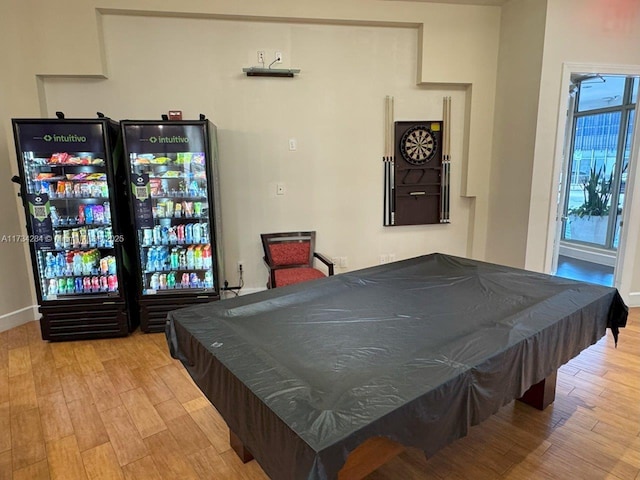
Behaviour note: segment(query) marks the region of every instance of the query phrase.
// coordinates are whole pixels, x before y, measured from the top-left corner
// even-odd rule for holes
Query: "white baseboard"
[[[239,292],[239,296],[242,296],[266,290],[266,287],[258,287],[256,288],[242,288]],[[235,294],[230,291],[226,291],[228,292],[222,292],[222,297],[223,299],[234,298]]]
[[[240,295],[246,295],[263,291],[268,289],[265,287],[258,287],[256,288],[244,288],[240,290]]]
[[[560,246],[559,254],[563,256],[611,267],[615,267],[616,256],[613,252],[605,251],[594,248],[572,245],[562,242]]]
[[[640,307],[640,292],[630,292],[628,295],[628,300],[627,305],[630,307]]]
[[[0,331],[4,331],[29,322],[39,319],[41,315],[38,311],[38,305],[34,305],[1,315],[0,316]]]

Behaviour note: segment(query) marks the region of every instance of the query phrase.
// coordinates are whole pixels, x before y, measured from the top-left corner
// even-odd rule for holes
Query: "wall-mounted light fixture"
[[[243,72],[245,72],[247,76],[270,77],[294,77],[294,75],[299,73],[301,69],[275,69],[260,67],[247,67],[243,68]]]

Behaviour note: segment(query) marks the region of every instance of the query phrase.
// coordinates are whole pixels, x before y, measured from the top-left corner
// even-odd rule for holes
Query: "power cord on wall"
[[[226,279],[224,282],[224,287],[220,290],[225,291],[229,291],[236,295],[237,296],[239,295],[239,291],[243,288],[244,284],[243,275],[243,267],[240,263],[239,268],[239,284],[240,285],[236,286],[229,287],[229,283]]]

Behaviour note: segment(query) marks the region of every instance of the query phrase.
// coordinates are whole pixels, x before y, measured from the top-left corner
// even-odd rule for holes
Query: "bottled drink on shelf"
[[[114,275],[117,273],[116,257],[112,255],[107,257],[108,261],[108,273]]]
[[[198,269],[202,269],[203,267],[202,253],[202,249],[201,245],[199,245],[195,247],[194,252],[194,268]]]
[[[50,209],[50,213],[51,221],[53,226],[57,226],[60,220],[59,216],[58,215],[57,210],[55,206],[51,206]]]
[[[201,241],[201,225],[197,223],[193,225],[193,231],[192,236],[193,234],[193,240],[192,238],[193,243],[200,243]]]
[[[104,214],[104,209],[103,205],[94,205],[92,208],[93,219],[93,223],[100,224],[101,224],[105,223]]]
[[[78,206],[78,223],[81,224],[85,224],[86,220],[85,213],[86,215],[85,209],[85,205],[82,205],[82,204]]]
[[[46,253],[45,262],[45,277],[47,278],[51,278],[55,276],[55,258],[53,253],[52,252],[48,252]],[[56,289],[57,291],[57,286]]]
[[[96,232],[96,246],[101,248],[105,246],[105,233],[103,228],[98,228]]]
[[[202,268],[207,269],[211,269],[212,267],[211,246],[207,244],[203,246],[202,251]]]
[[[153,229],[153,244],[156,245],[161,245],[162,241],[162,232],[161,227],[157,225]]]
[[[209,270],[205,272],[204,281],[204,287],[207,288],[213,288],[213,275],[211,271]]]
[[[104,275],[108,274],[109,272],[108,258],[106,257],[104,257],[100,259],[100,273]]]
[[[79,252],[74,252],[73,255],[73,274],[76,275],[81,275],[83,272],[83,261],[82,254]]]
[[[56,249],[61,249],[63,246],[63,234],[62,230],[55,230],[54,233],[54,245]]]
[[[181,244],[185,242],[185,224],[181,224],[176,227],[176,231],[177,241],[180,245]]]
[[[200,224],[201,230],[201,243],[205,244],[210,242],[209,235],[209,227],[207,222],[205,222]]]
[[[192,269],[195,267],[195,261],[194,248],[193,246],[189,246],[187,250],[186,257],[186,264],[187,268]]]
[[[178,243],[177,231],[177,227],[169,227],[168,232],[168,242],[170,245],[174,245]]]
[[[150,289],[155,290],[157,290],[159,287],[159,275],[158,273],[154,273],[151,277],[150,282]]]
[[[87,235],[88,243],[89,247],[93,247],[94,248],[98,246],[97,237],[97,230],[99,229],[92,228],[87,230]]]
[[[57,280],[53,279],[50,279],[47,293],[49,296],[53,296],[57,295],[58,291],[58,285]]]
[[[147,251],[147,256],[146,271],[149,272],[154,271],[156,267],[156,258],[157,252],[155,248],[156,247],[150,247]]]
[[[149,246],[153,245],[153,229],[149,228],[143,228],[142,231],[142,245],[145,246]]]
[[[104,219],[103,223],[110,224],[111,222],[111,217],[110,202],[104,202],[103,206],[104,210]]]
[[[94,208],[92,205],[89,205],[85,206],[85,223],[88,224],[93,224],[94,222]]]
[[[74,248],[79,248],[80,246],[80,240],[79,229],[74,227],[71,231],[71,246]]]
[[[118,279],[116,275],[109,275],[108,278],[108,288],[110,292],[114,292],[118,290]]]
[[[104,228],[104,246],[107,247],[113,247],[113,240],[114,242],[112,228],[109,226]]]

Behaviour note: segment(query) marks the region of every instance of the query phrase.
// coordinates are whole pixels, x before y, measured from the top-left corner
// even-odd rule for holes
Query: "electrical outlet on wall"
[[[346,268],[347,266],[347,257],[343,256],[337,256],[332,258],[332,261],[336,267],[341,268]]]
[[[275,54],[275,62],[278,63],[282,63],[283,59],[283,57],[282,52],[276,51]]]

